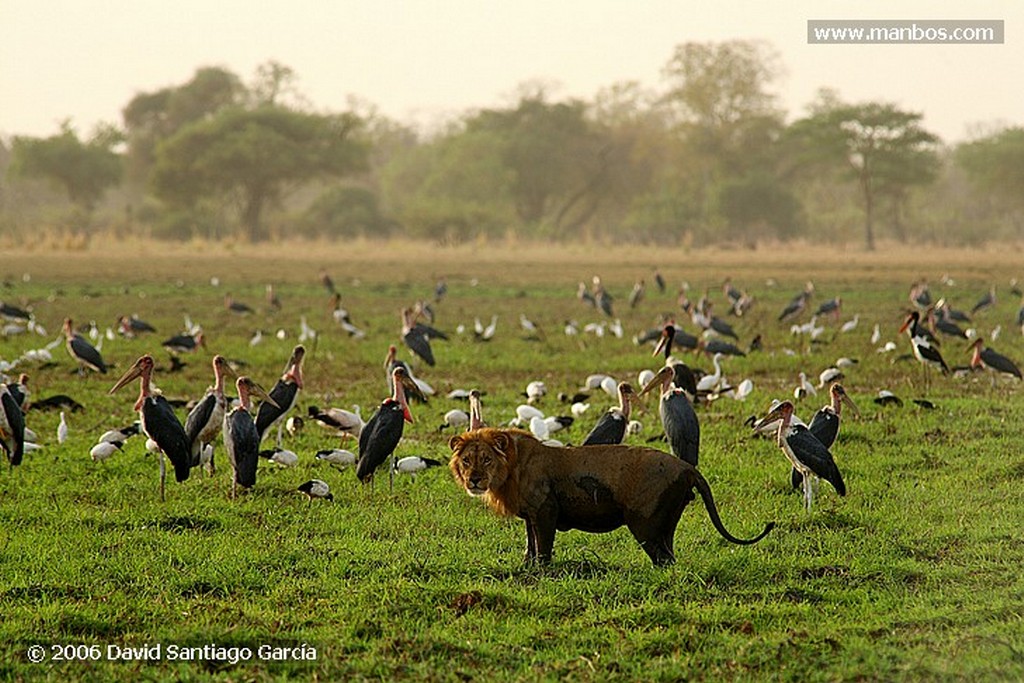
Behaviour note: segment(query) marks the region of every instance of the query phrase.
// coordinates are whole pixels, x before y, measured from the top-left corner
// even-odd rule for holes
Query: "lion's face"
[[[452,437],[449,444],[453,452],[450,467],[455,478],[471,496],[481,496],[493,489],[501,487],[508,478],[510,469],[508,456],[509,450],[513,445],[509,437],[501,432],[495,431],[483,436],[478,435],[473,438],[466,438],[460,434]]]

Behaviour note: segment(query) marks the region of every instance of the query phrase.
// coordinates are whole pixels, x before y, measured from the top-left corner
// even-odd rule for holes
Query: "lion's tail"
[[[740,539],[735,537],[724,527],[715,504],[709,484],[699,471],[695,470],[696,478],[696,487],[702,498],[709,516],[716,530],[727,540],[736,544],[747,545],[756,543],[765,537],[775,526],[775,522],[771,522],[767,523],[763,531],[757,536],[751,539]]]

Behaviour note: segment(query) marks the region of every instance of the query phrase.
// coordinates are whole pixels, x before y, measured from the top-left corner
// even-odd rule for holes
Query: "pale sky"
[[[135,94],[186,83],[200,66],[222,66],[250,82],[258,66],[272,59],[295,70],[300,90],[318,111],[343,111],[350,95],[370,103],[395,120],[429,126],[470,109],[506,105],[519,84],[536,80],[559,85],[553,96],[590,99],[602,88],[627,79],[660,89],[661,71],[676,45],[689,41],[764,39],[777,49],[786,72],[774,88],[791,119],[800,116],[820,86],[836,88],[845,101],[884,100],[925,115],[925,126],[948,142],[965,139],[973,127],[1001,122],[1024,126],[1024,3],[1020,0],[943,1],[817,0],[365,0],[0,0],[0,136],[55,134],[66,117],[83,136],[99,122],[121,123],[121,110]],[[1003,19],[1005,45],[807,45],[807,19],[889,19]]]

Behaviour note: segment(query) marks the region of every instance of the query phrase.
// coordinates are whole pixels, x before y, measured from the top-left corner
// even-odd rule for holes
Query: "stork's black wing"
[[[399,403],[391,399],[386,399],[363,428],[359,440],[359,449],[360,453],[356,473],[359,480],[364,482],[370,479],[375,471],[394,451],[402,437],[404,426],[404,415]]]
[[[582,443],[583,446],[605,444],[613,445],[622,443],[626,430],[626,421],[622,414],[617,412],[606,411]]]
[[[435,364],[435,360],[428,337],[420,331],[415,328],[408,332],[403,336],[403,340],[407,347],[426,362],[432,368]]]
[[[258,408],[255,420],[255,426],[261,440],[270,428],[285,416],[293,407],[298,397],[299,387],[294,382],[279,380],[268,394],[277,403],[276,407],[268,401],[261,402]]]
[[[229,460],[235,472],[235,480],[239,486],[255,487],[260,438],[252,418],[246,410],[236,409],[227,414],[224,423],[224,441]]]
[[[107,367],[100,354],[94,347],[81,336],[76,334],[69,340],[69,349],[74,357],[102,374],[107,373]]]
[[[838,468],[828,448],[823,445],[806,427],[796,426],[794,432],[787,437],[787,442],[799,461],[806,465],[814,474],[830,483],[842,497],[846,495],[846,488]]]
[[[197,464],[202,445],[199,441],[200,434],[209,422],[216,406],[216,397],[213,392],[208,392],[193,408],[187,416],[184,427],[190,446],[190,451],[193,461],[193,465]]]
[[[25,429],[24,416],[19,405],[9,391],[5,391],[0,394],[0,406],[6,419],[9,434],[4,434],[2,445],[7,454],[8,459],[11,466],[16,466],[21,464],[24,452],[24,435]]]
[[[698,418],[689,401],[681,390],[676,390],[663,397],[660,403],[660,412],[662,423],[670,445],[672,453],[697,468],[700,437],[700,430]]]
[[[155,441],[174,466],[176,481],[181,482],[188,479],[191,466],[191,453],[190,444],[184,429],[169,403],[161,396],[151,396],[144,401],[142,409],[142,422],[143,430],[149,438]]]

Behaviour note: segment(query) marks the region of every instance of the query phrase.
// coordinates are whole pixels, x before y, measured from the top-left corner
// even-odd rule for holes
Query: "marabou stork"
[[[826,448],[831,448],[837,437],[840,425],[842,404],[845,403],[859,416],[859,411],[854,402],[849,397],[842,385],[834,382],[830,387],[830,403],[824,406],[816,412],[807,428]],[[794,468],[791,474],[792,483],[794,488],[799,488],[803,480],[802,475]]]
[[[281,444],[284,419],[296,404],[298,395],[303,386],[302,365],[306,349],[301,344],[294,347],[283,374],[270,391],[271,401],[265,401],[260,404],[255,420],[255,425],[261,442],[272,426],[278,425],[277,446]]]
[[[630,414],[632,402],[636,400],[636,395],[631,385],[625,382],[620,382],[617,386],[619,405],[611,408],[603,414],[597,423],[584,440],[581,445],[616,444],[621,444],[625,436]]]
[[[821,316],[831,314],[834,320],[838,321],[841,314],[841,308],[842,304],[841,297],[835,297],[825,301],[820,304],[814,315]]]
[[[80,334],[74,331],[71,318],[66,318],[63,325],[66,347],[69,354],[79,364],[79,375],[83,374],[86,367],[102,374],[107,373],[107,366],[97,349]]]
[[[639,279],[634,285],[629,297],[629,304],[631,309],[635,308],[644,298],[645,290],[645,283],[643,279]]]
[[[430,338],[423,328],[415,323],[411,309],[406,308],[401,311],[402,327],[402,339],[408,348],[430,366],[433,367],[436,363],[430,344]]]
[[[951,371],[936,347],[934,348],[919,324],[921,314],[916,310],[910,312],[900,329],[900,333],[906,331],[911,341],[912,351],[914,355],[921,363],[924,369],[925,384],[928,385],[928,365],[933,365],[941,369],[943,374],[947,374]]]
[[[641,390],[640,397],[657,387],[661,388],[659,410],[662,424],[673,454],[697,468],[700,437],[699,421],[689,398],[683,389],[674,386],[675,370],[672,366],[665,366]]]
[[[397,349],[394,345],[390,345],[387,353],[384,366],[386,375],[387,386],[387,390],[389,394],[393,391],[393,371],[395,367],[403,367],[408,378],[412,380],[409,395],[413,398],[423,403],[427,402],[428,396],[434,395],[435,391],[430,385],[416,377],[407,363],[402,360],[397,358]]]
[[[187,416],[184,427],[190,443],[191,463],[193,467],[199,464],[204,448],[208,445],[212,445],[221,432],[227,407],[227,401],[224,391],[225,376],[236,377],[225,358],[218,354],[211,360],[215,379],[213,386],[209,388],[204,396],[192,409]],[[212,476],[216,470],[211,454],[211,458],[206,464],[207,472]]]
[[[985,346],[983,339],[976,339],[970,347],[973,352],[971,363],[971,368],[986,368],[996,372],[1008,374],[1020,379],[1022,378],[1022,373],[1018,366],[1010,359]]]
[[[186,332],[172,337],[162,342],[161,346],[171,354],[176,355],[182,353],[190,353],[195,351],[201,346],[205,346],[204,333],[200,330],[193,333]]]
[[[238,485],[248,488],[255,487],[261,437],[250,413],[250,398],[254,395],[264,399],[261,405],[274,404],[274,399],[257,384],[247,376],[237,377],[236,386],[240,404],[225,415],[223,426],[224,441],[228,457],[234,472],[232,483],[231,498],[235,499]]]
[[[152,389],[151,381],[154,364],[153,357],[147,354],[139,358],[108,392],[112,394],[136,378],[140,378],[140,395],[134,406],[140,417],[141,430],[159,447],[158,458],[160,469],[160,488],[161,502],[165,499],[165,489],[166,469],[163,457],[170,459],[175,471],[175,478],[179,483],[188,479],[192,464],[191,447],[184,429],[167,400]]]
[[[995,305],[996,301],[996,291],[993,285],[986,294],[982,296],[972,308],[971,311],[971,316],[982,310],[988,309]]]
[[[804,290],[795,296],[787,305],[783,310],[778,317],[778,321],[782,322],[786,322],[799,316],[805,310],[814,290],[813,283],[807,282]]]
[[[30,404],[30,391],[28,388],[29,375],[26,373],[21,373],[18,378],[17,382],[10,382],[6,385],[11,395],[17,403],[23,413],[27,412]]]
[[[18,402],[12,395],[7,385],[0,382],[0,444],[7,456],[10,468],[21,464],[25,447],[25,428],[24,415]]]
[[[118,319],[117,324],[118,332],[123,336],[131,338],[139,334],[150,332],[156,332],[156,329],[149,323],[140,319],[134,314],[130,316],[121,315]]]
[[[685,332],[674,323],[670,321],[663,327],[660,338],[654,350],[653,355],[663,354],[666,360],[671,356],[672,346],[678,346],[689,349],[695,349],[699,347],[699,342],[698,338]]]
[[[653,278],[658,289],[660,293],[664,293],[666,288],[666,284],[664,278],[658,269],[655,269],[654,273]]]
[[[413,422],[406,398],[406,390],[412,383],[403,367],[397,366],[392,371],[393,394],[385,399],[363,429],[359,439],[359,447],[360,455],[356,470],[357,478],[364,483],[371,481],[377,468],[389,458],[394,459],[394,452],[402,437],[405,422]],[[393,486],[393,468],[389,468],[389,486]]]
[[[841,496],[845,496],[846,489],[840,473],[829,450],[804,426],[792,424],[793,404],[789,401],[783,401],[758,422],[754,424],[754,429],[759,430],[773,422],[778,421],[777,443],[792,465],[802,476],[805,507],[810,512],[817,479],[822,478],[829,482]]]
[[[481,395],[478,390],[474,389],[470,391],[469,400],[469,422],[467,426],[467,431],[472,431],[487,426],[482,417],[482,410]]]
[[[254,309],[250,306],[244,303],[235,300],[230,293],[225,295],[224,304],[226,309],[231,312],[236,314],[243,315],[253,313]]]

